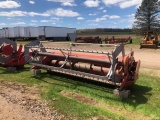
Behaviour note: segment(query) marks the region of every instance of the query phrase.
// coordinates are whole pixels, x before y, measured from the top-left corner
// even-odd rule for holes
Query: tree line
[[[135,14],[135,21],[134,21],[132,29],[127,28],[123,29],[117,28],[101,28],[89,29],[85,29],[77,30],[77,33],[102,33],[102,34],[107,32],[107,33],[111,32],[109,33],[136,33],[137,35],[139,34],[141,35],[147,32],[154,31],[159,32],[160,34],[160,0],[142,0],[142,2],[140,6],[138,8],[136,13]]]
[[[132,29],[127,28],[123,29],[119,28],[95,28],[93,29],[81,29],[77,30],[77,33],[99,33],[112,32],[119,32],[128,33],[132,33]]]

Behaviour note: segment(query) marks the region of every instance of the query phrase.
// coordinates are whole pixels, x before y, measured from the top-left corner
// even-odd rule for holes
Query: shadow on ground
[[[152,94],[148,93],[153,89],[151,87],[138,85],[136,84],[130,88],[128,89],[131,89],[131,96],[127,99],[117,99],[117,97],[113,96],[113,91],[116,87],[115,86],[104,83],[99,82],[91,80],[78,77],[73,76],[60,73],[54,72],[46,74],[47,73],[42,73],[39,75],[31,76],[34,78],[44,82],[50,84],[61,86],[72,89],[77,89],[81,86],[91,89],[89,92],[87,88],[86,91],[84,88],[83,90],[81,89],[80,91],[88,93],[96,96],[102,98],[106,98],[104,99],[119,101],[119,100],[127,104],[129,104],[135,107],[141,104],[145,104],[148,100],[148,99]],[[59,82],[54,82],[50,80],[52,79],[53,79]],[[49,80],[45,80],[45,79],[47,77],[51,79]],[[62,82],[65,83],[67,84],[62,84]],[[100,91],[102,92],[97,92]],[[54,75],[51,75],[52,74]]]
[[[73,76],[60,73],[55,72],[49,73],[43,72],[40,74],[31,76],[31,77],[46,83],[60,86],[71,89],[76,89],[78,90],[80,86],[87,88],[87,89],[81,89],[80,91],[94,95],[98,97],[110,100],[121,101],[125,103],[125,104],[129,104],[135,107],[141,104],[144,104],[149,100],[147,99],[153,95],[149,93],[152,89],[151,87],[147,86],[138,85],[136,84],[130,88],[128,89],[131,89],[131,96],[127,99],[118,99],[112,95],[113,93],[113,91],[116,87],[112,85],[91,80],[78,77]],[[13,72],[13,74],[19,74],[19,73],[28,71],[29,73],[30,67],[28,67],[28,66],[23,69],[19,69],[19,70]],[[5,72],[5,68],[1,67],[0,68],[3,72],[0,73],[3,74],[10,74],[9,72]],[[50,78],[48,79],[46,81],[46,78]],[[88,92],[88,87],[90,89]]]

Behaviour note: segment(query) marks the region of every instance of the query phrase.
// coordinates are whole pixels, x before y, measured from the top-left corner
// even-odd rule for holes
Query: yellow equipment
[[[158,32],[156,32],[150,31],[152,32],[147,32],[145,35],[144,39],[143,39],[141,44],[140,45],[140,49],[143,48],[155,48],[156,49],[157,48],[159,44],[158,37]]]

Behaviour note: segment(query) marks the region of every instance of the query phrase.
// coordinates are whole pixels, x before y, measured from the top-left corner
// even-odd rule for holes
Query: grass
[[[25,45],[31,42],[32,41],[16,41],[17,44],[20,44]]]
[[[132,43],[137,45],[141,45],[140,44],[142,40],[140,37],[136,37],[132,39]]]
[[[160,96],[159,92],[160,88],[159,83],[160,77],[154,76],[150,76],[152,75],[146,73],[145,69],[140,69],[140,76],[135,86],[131,87],[132,95],[127,99],[122,100],[116,97],[111,93],[114,87],[109,85],[105,85],[100,83],[88,81],[85,79],[70,76],[57,73],[54,73],[54,75],[46,74],[46,71],[43,70],[41,75],[34,76],[29,72],[30,66],[26,65],[24,70],[18,71],[13,73],[9,73],[5,72],[5,69],[1,67],[0,70],[1,77],[0,80],[3,80],[27,84],[29,86],[37,86],[40,90],[42,99],[47,100],[49,104],[60,112],[67,116],[80,119],[87,119],[97,117],[100,119],[113,119],[117,120],[122,119],[126,120],[140,118],[145,119],[149,118],[154,119],[160,119]],[[76,99],[62,95],[60,91],[64,91],[72,93],[77,93],[82,96],[86,96],[96,101],[96,104],[93,105],[88,103],[82,102]]]

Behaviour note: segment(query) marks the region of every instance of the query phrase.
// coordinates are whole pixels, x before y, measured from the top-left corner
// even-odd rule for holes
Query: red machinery
[[[105,43],[108,44],[114,44],[121,43],[125,43],[129,42],[132,43],[132,41],[131,37],[121,38],[115,38],[113,35],[113,37],[109,39],[108,37],[104,39]]]
[[[0,41],[0,65],[6,67],[20,67],[24,66],[25,62],[24,53],[22,50],[23,46],[21,45],[20,44],[17,51],[17,44],[13,41],[7,39],[1,38]]]
[[[21,68],[28,62],[30,58],[30,54],[31,54],[27,48],[24,53],[23,46],[24,45],[21,45],[17,46],[16,42],[14,41],[12,41],[8,39],[0,38],[0,65],[4,67],[7,67],[7,71],[13,71],[17,69],[15,68]],[[35,46],[39,44],[39,41],[34,41],[32,42],[26,45],[30,45]],[[16,48],[18,47],[18,49]]]
[[[116,86],[119,88],[115,91],[115,94],[121,95],[127,87],[130,86],[134,85],[135,82],[138,77],[138,75],[140,64],[140,60],[136,61],[135,61],[134,57],[134,53],[132,50],[129,54],[125,54],[124,47],[123,43],[119,45],[107,44],[103,44],[103,48],[101,43],[100,46],[101,46],[99,52],[97,49],[98,44],[84,44],[73,43],[71,44],[70,44],[69,48],[62,48],[54,47],[56,48],[48,47],[40,47],[43,49],[47,49],[45,50],[49,52],[44,52],[40,50],[36,50],[36,48],[40,49],[39,47],[29,46],[24,46],[27,48],[35,49],[32,54],[32,60],[29,64],[33,65],[32,70],[33,73],[37,73],[38,70],[43,68],[47,70],[54,71],[81,77],[88,78],[93,80],[111,84]],[[82,46],[85,46],[86,49],[89,48],[93,48],[93,50],[86,50],[82,50]],[[125,96],[129,94],[129,92],[125,92]],[[113,49],[111,51],[107,50],[107,48]],[[104,49],[102,52],[102,48]]]
[[[91,37],[77,37],[75,40],[76,43],[102,43],[101,38],[98,37],[100,36],[95,37],[89,36]]]

